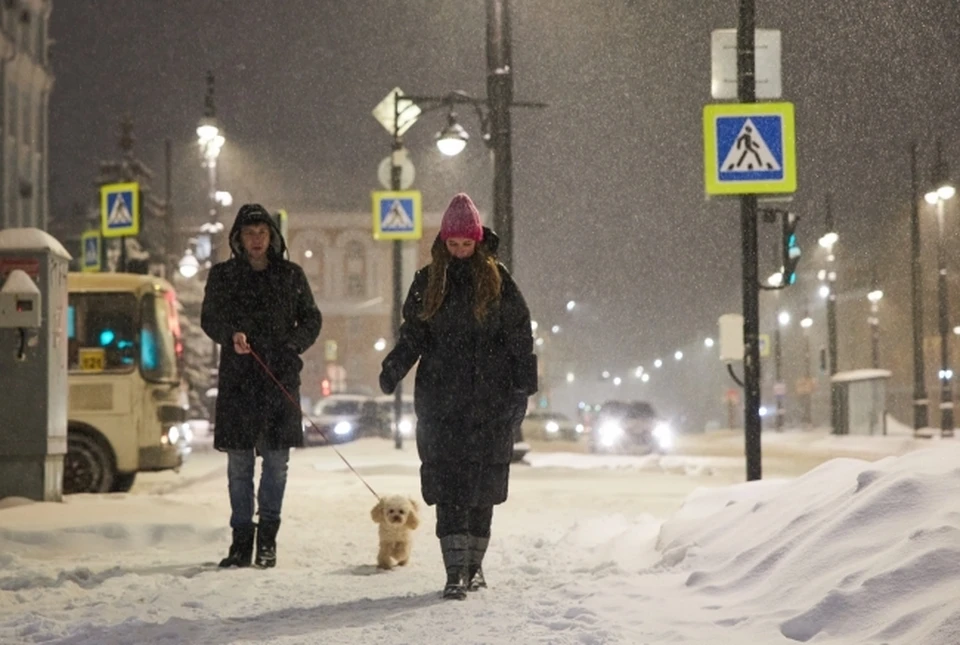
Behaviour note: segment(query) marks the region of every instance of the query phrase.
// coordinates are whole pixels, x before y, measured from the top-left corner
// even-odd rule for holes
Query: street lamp
[[[573,300],[571,300],[566,303],[566,309],[568,312],[573,311],[576,306],[576,302]]]
[[[465,129],[456,122],[456,114],[451,110],[448,115],[448,124],[437,135],[437,139],[436,143],[440,152],[446,156],[455,156],[461,153],[466,146],[469,136]]]
[[[198,259],[189,248],[179,262],[178,269],[181,275],[185,278],[190,279],[198,274],[200,266]]]
[[[944,223],[945,202],[953,198],[957,192],[949,177],[949,169],[943,157],[941,143],[937,140],[937,157],[933,170],[933,186],[925,196],[927,203],[936,206],[938,225],[937,258],[938,270],[938,315],[941,356],[941,367],[939,373],[940,387],[941,437],[952,437],[954,433],[952,378],[953,373],[950,367],[949,352],[950,330],[947,283],[947,274]]]

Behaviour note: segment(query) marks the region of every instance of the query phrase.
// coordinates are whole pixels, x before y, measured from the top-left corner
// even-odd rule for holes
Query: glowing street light
[[[622,379],[619,377],[615,377],[613,381],[614,386],[620,386],[622,382]]]
[[[683,356],[683,352],[679,350],[675,352],[674,356],[675,360],[679,361],[682,360]]]
[[[813,319],[809,315],[800,320],[800,324],[802,328],[807,329],[813,326]]]
[[[868,293],[867,296],[868,299],[871,303],[876,304],[883,298],[884,294],[882,290],[877,289]]]
[[[387,345],[386,339],[380,337],[374,344],[375,351],[380,352],[384,351],[386,349]]]
[[[789,325],[791,318],[789,312],[785,311],[781,311],[778,315],[778,321],[781,326]]]
[[[704,340],[704,344],[706,348],[710,348],[714,347],[715,343],[714,339],[708,337]]]
[[[823,248],[828,250],[832,249],[834,245],[838,242],[839,236],[837,232],[831,231],[823,235],[819,240],[819,245]]]
[[[451,110],[448,115],[448,120],[447,124],[437,135],[437,139],[436,144],[439,150],[443,155],[452,157],[461,153],[464,149],[467,143],[469,136],[465,129],[457,123],[455,113]]]
[[[573,311],[576,306],[576,302],[572,300],[571,300],[566,303],[566,309],[568,312]]]
[[[199,262],[191,250],[188,249],[179,262],[178,269],[182,276],[188,279],[192,278],[198,274],[200,266]]]
[[[663,361],[659,358],[654,361],[654,367],[658,369],[662,367],[663,363]]]
[[[566,376],[566,382],[569,383],[573,383],[575,380],[575,375],[573,372],[569,372]]]

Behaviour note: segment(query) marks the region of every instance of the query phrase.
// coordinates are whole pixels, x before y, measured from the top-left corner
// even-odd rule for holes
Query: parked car
[[[669,452],[673,448],[674,440],[673,430],[667,422],[658,416],[651,404],[640,401],[629,402],[617,401],[608,401],[602,405],[589,434],[589,445],[591,452],[601,452],[625,454],[644,454]]]
[[[583,425],[573,421],[567,416],[561,413],[545,410],[534,410],[527,414],[522,424],[522,434],[525,439],[530,440],[550,441],[555,440],[577,441],[580,437],[584,430]]]

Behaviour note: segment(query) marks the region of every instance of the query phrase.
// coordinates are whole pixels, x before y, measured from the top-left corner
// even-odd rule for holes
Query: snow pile
[[[292,455],[277,569],[219,571],[215,564],[229,543],[224,455],[214,452],[197,452],[181,473],[144,475],[128,495],[69,495],[63,504],[26,503],[16,498],[0,511],[0,643],[60,643],[78,645],[113,643],[386,643],[404,645],[549,643],[555,645],[672,643],[682,645],[724,643],[770,645],[809,642],[818,644],[957,645],[960,637],[960,444],[939,441],[924,449],[873,463],[850,458],[829,460],[796,479],[779,459],[764,464],[769,480],[706,488],[739,480],[718,466],[710,477],[689,468],[644,467],[617,457],[557,456],[548,467],[515,467],[509,502],[496,510],[490,550],[484,564],[491,587],[458,604],[439,599],[444,573],[438,542],[433,535],[435,508],[424,507],[410,565],[387,573],[375,569],[376,530],[368,515],[374,498],[330,448],[297,450]],[[416,494],[418,462],[412,445],[398,452],[390,441],[366,440],[337,447],[376,491]],[[689,465],[699,462],[678,455],[663,460]]]
[[[767,624],[789,640],[803,642],[957,643],[960,638],[960,524],[960,448],[943,444],[936,449],[927,449],[873,463],[848,459],[832,460],[794,481],[744,485],[727,490],[729,499],[720,511],[708,512],[721,498],[716,495],[692,496],[693,509],[684,509],[662,527],[658,546],[667,558],[682,564],[686,585],[711,612],[725,615],[729,625]]]

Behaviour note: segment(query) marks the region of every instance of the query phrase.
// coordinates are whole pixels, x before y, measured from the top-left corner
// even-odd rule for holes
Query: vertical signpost
[[[734,51],[729,46],[730,29],[713,33],[713,64],[712,95],[718,99],[736,99],[738,103],[706,104],[703,114],[704,140],[704,176],[707,196],[739,196],[742,245],[742,266],[744,429],[747,481],[757,480],[762,478],[760,368],[758,232],[758,195],[794,193],[796,189],[796,173],[793,105],[789,103],[757,103],[758,91],[757,67],[755,57],[757,36],[763,34],[766,57],[775,58],[774,64],[764,65],[765,77],[760,85],[762,98],[780,98],[780,45],[779,32],[756,32],[755,0],[740,0]],[[736,92],[734,96],[729,80],[732,63],[736,64]]]
[[[402,90],[398,86],[374,108],[373,115],[392,136],[391,155],[380,164],[379,180],[389,190],[373,192],[373,230],[375,240],[393,240],[393,308],[392,323],[395,342],[399,340],[402,312],[403,296],[402,271],[403,267],[402,256],[404,240],[418,240],[422,235],[422,221],[419,191],[406,191],[413,184],[414,170],[403,147],[402,136],[416,121],[421,111],[415,102],[404,99]],[[400,428],[402,416],[402,383],[398,383],[395,391],[394,408],[394,440],[397,449],[402,449],[402,434]]]

